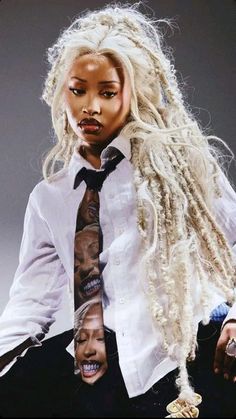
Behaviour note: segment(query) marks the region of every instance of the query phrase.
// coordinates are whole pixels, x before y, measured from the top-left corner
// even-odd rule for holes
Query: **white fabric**
[[[70,291],[70,309],[67,314],[73,328],[73,278],[74,236],[77,211],[86,187],[83,181],[75,191],[73,187],[74,179],[81,167],[92,168],[90,164],[82,158],[76,148],[68,168],[61,171],[50,184],[43,180],[31,192],[26,211],[19,263],[10,292],[10,299],[0,319],[0,356],[17,346],[30,336],[34,338],[36,345],[40,345],[40,335],[46,332],[54,320],[55,313],[59,309],[63,294]],[[177,366],[168,358],[161,348],[161,339],[154,332],[146,298],[143,289],[142,265],[141,258],[142,252],[140,236],[137,227],[136,201],[133,180],[133,169],[130,159],[131,152],[130,143],[126,138],[119,136],[102,152],[102,161],[106,158],[110,146],[119,149],[125,157],[113,172],[107,178],[100,193],[100,219],[104,239],[103,250],[101,257],[106,264],[103,274],[105,290],[109,301],[104,308],[104,323],[116,332],[120,365],[129,396],[133,397],[145,392],[156,382]],[[217,200],[215,207],[221,223],[232,246],[236,238],[235,230],[236,224],[236,195],[223,176],[223,197]],[[193,276],[192,290],[195,294],[196,325],[203,316],[199,302],[199,285]],[[223,297],[212,288],[212,309],[223,301]],[[15,360],[2,370],[1,376],[10,368]],[[232,316],[236,318],[236,306],[232,311]]]

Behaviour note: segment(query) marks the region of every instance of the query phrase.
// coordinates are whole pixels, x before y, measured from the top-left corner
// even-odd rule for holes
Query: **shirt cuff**
[[[37,346],[42,346],[42,344],[38,339],[36,336],[27,336],[31,338],[32,342],[32,344],[27,347],[21,354],[17,355],[7,364],[3,368],[0,372],[0,377],[6,374],[15,363],[18,359],[19,358],[25,356],[26,352],[27,354],[28,349]],[[26,337],[24,337],[24,339],[22,343],[26,340]]]
[[[234,303],[232,307],[230,309],[222,324],[221,331],[226,323],[227,322],[231,320],[235,320],[236,322],[236,303]]]

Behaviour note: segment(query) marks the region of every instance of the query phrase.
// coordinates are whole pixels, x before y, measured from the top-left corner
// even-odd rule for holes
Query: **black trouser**
[[[149,391],[142,395],[129,399],[119,367],[115,337],[114,333],[106,333],[109,368],[107,373],[92,386],[80,381],[79,377],[73,374],[74,360],[65,349],[72,339],[72,331],[68,331],[45,341],[41,347],[31,348],[24,357],[19,359],[9,372],[0,379],[0,416],[5,417],[130,417],[162,417],[167,416],[166,405],[177,396],[175,382],[176,370],[170,373],[152,387]],[[196,391],[202,395],[203,401],[199,407],[200,413],[199,417],[236,417],[236,386],[213,373],[212,366],[215,347],[219,334],[220,324],[212,322],[207,326],[200,326],[198,335],[199,341],[199,349],[197,358],[189,367],[190,376]]]

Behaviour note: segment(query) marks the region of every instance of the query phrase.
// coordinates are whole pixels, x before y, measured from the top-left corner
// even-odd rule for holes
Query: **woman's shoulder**
[[[70,179],[68,167],[60,170],[48,179],[49,180],[44,179],[40,180],[34,187],[31,193],[30,192],[31,199],[36,200],[34,201],[49,199],[49,200],[54,199],[58,196],[62,196],[68,192],[70,185]]]

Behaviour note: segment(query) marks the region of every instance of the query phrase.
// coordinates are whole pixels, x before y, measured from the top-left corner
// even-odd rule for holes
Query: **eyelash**
[[[85,92],[85,90],[83,89],[69,88],[69,89],[75,96],[79,96],[84,94]],[[115,97],[117,94],[117,92],[109,91],[104,91],[106,92],[102,93],[103,97],[106,93],[107,94],[109,95],[104,97],[111,99],[109,98],[111,98]]]
[[[78,344],[82,344],[86,342],[88,340],[86,339],[78,339],[77,342]],[[101,342],[105,342],[105,338],[96,338],[97,341]]]

